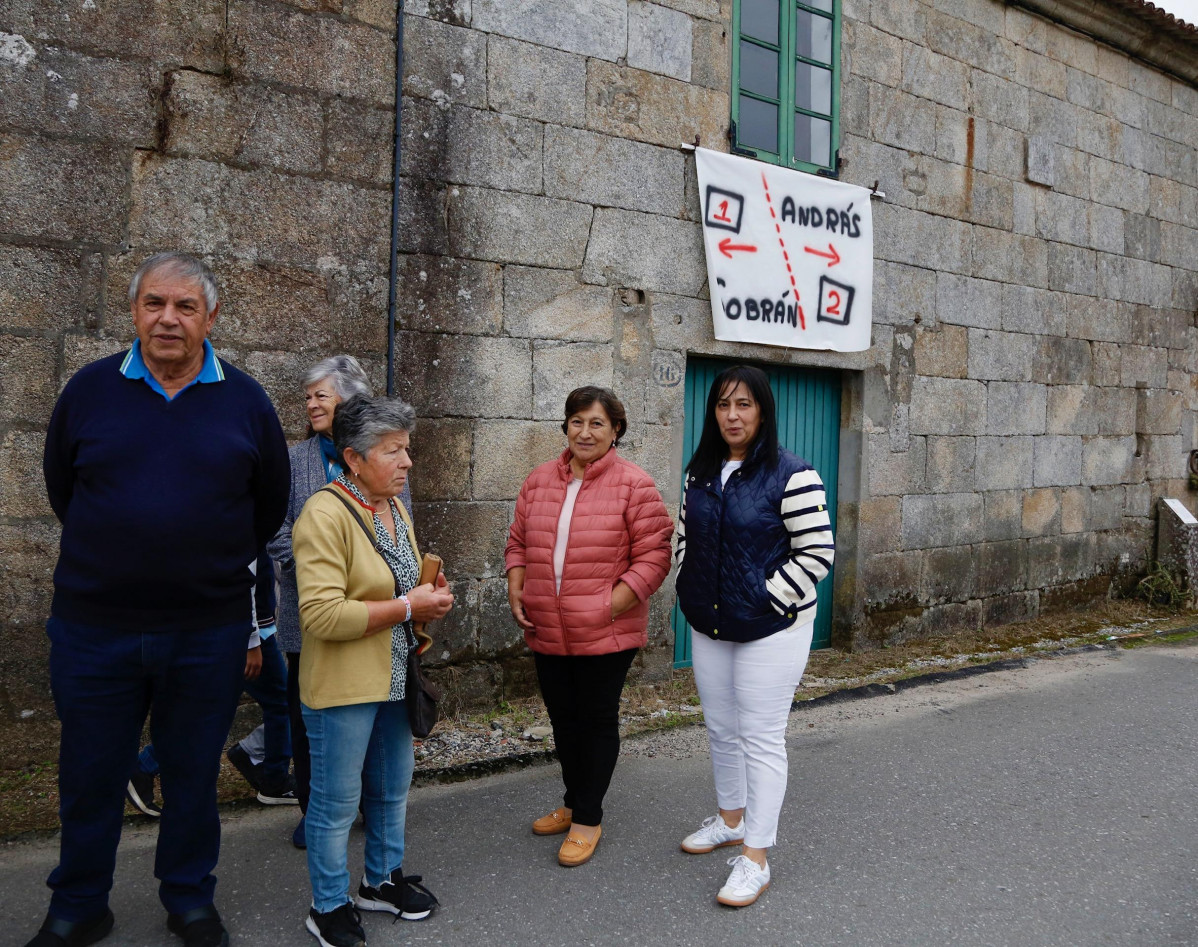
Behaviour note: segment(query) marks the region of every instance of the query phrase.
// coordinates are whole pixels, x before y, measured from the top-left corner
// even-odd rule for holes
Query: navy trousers
[[[47,881],[53,892],[49,914],[67,921],[88,921],[106,910],[123,819],[125,786],[134,765],[147,712],[160,770],[164,809],[160,822],[155,865],[160,898],[168,912],[177,914],[212,904],[221,832],[215,790],[220,758],[242,688],[249,620],[201,631],[144,633],[133,629],[102,628],[51,618],[49,622],[51,687],[62,728],[59,770],[61,838],[60,861]]]

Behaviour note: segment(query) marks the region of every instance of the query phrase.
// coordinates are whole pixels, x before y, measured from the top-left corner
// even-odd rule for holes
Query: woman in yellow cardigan
[[[411,623],[440,619],[452,608],[453,597],[442,576],[436,584],[417,585],[420,557],[405,509],[394,498],[403,490],[412,462],[407,450],[416,415],[410,406],[398,399],[356,397],[339,406],[334,418],[332,439],[347,472],[309,498],[292,530],[304,658],[300,669],[300,696],[311,749],[311,795],[307,816],[307,855],[314,900],[305,925],[324,947],[362,947],[366,941],[357,909],[387,911],[412,921],[429,916],[437,900],[402,868],[407,794],[414,766],[412,739],[404,701]],[[349,896],[347,838],[361,799],[366,824],[365,873],[355,899]]]

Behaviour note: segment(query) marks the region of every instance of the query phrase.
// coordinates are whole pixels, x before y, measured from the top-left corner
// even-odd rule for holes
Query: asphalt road
[[[393,923],[384,914],[364,917],[370,945],[471,945],[1052,945],[1198,945],[1198,646],[1084,654],[1035,662],[1031,667],[913,689],[854,703],[804,709],[791,715],[790,786],[778,845],[772,852],[773,887],[752,908],[719,908],[713,898],[727,871],[723,855],[691,856],[678,851],[678,840],[714,809],[704,733],[695,727],[628,742],[609,797],[604,839],[592,863],[573,870],[556,865],[557,839],[532,837],[527,822],[558,803],[557,769],[549,765],[457,785],[416,788],[409,804],[407,871],[422,873],[443,904],[430,921]],[[216,898],[238,947],[305,947],[316,942],[301,928],[309,897],[304,856],[287,844],[296,814],[291,807],[228,813]],[[152,874],[154,828],[129,827],[122,845],[113,904],[118,926],[106,944],[137,946],[180,943],[165,931]],[[0,943],[22,945],[38,927],[48,898],[42,880],[55,862],[56,842],[49,840],[0,848]],[[350,866],[360,866],[361,832],[354,830]]]

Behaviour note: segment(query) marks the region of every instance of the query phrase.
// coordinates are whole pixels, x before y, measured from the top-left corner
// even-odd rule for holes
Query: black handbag
[[[424,672],[418,652],[418,645],[409,623],[406,623],[408,649],[405,688],[405,703],[411,731],[414,738],[423,739],[429,735],[437,719],[437,703],[441,697],[440,689],[427,676]],[[337,497],[350,512],[352,517],[366,533],[371,544],[382,557],[377,538],[372,530],[363,522],[350,502],[337,488],[325,487],[325,491]],[[398,598],[399,592],[398,585],[395,592]]]
[[[409,648],[407,659],[407,675],[405,685],[405,700],[410,728],[414,738],[423,739],[429,735],[438,717],[437,704],[441,696],[440,688],[430,681],[424,672],[414,636],[410,628],[407,629]]]

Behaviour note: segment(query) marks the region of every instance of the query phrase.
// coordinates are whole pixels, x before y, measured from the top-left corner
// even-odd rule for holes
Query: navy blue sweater
[[[52,610],[53,616],[85,624],[142,630],[199,629],[246,620],[249,633],[252,574],[248,567],[281,524],[286,510],[290,483],[287,447],[276,413],[262,388],[251,377],[222,361],[224,381],[191,385],[168,401],[142,381],[120,374],[123,353],[87,365],[68,382],[56,405],[47,434],[43,468],[50,503],[63,526]]]

